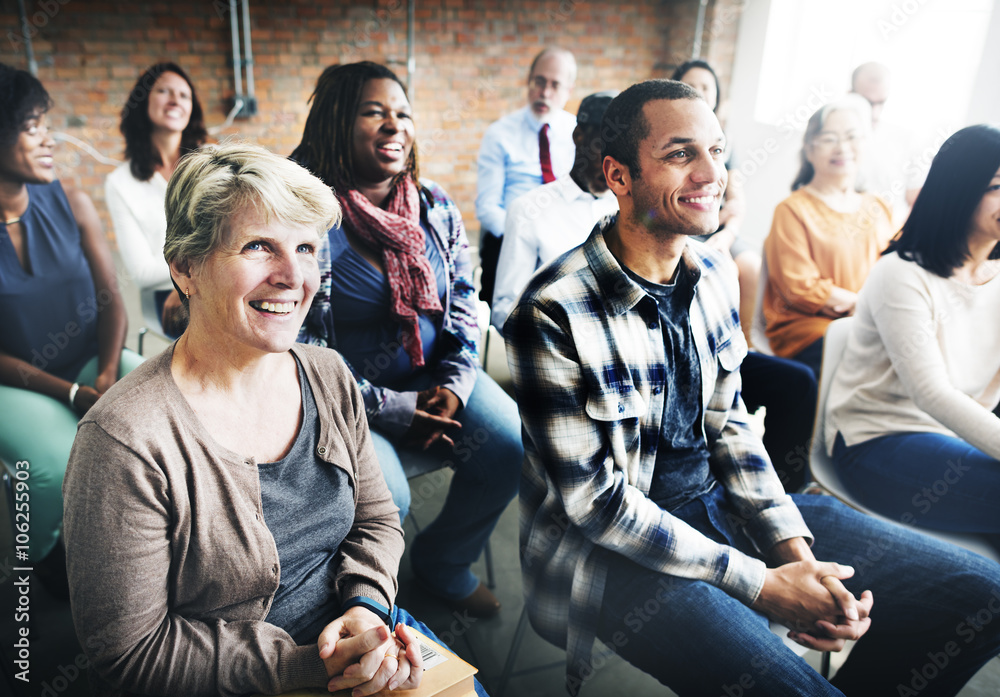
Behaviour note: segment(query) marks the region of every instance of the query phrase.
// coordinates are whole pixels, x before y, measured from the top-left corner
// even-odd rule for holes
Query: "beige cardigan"
[[[1000,420],[991,412],[1000,400],[1000,323],[996,320],[1000,304],[1000,274],[981,286],[969,286],[951,278],[943,278],[893,254],[880,258],[859,296],[855,317],[843,358],[830,385],[824,436],[830,453],[838,430],[849,447],[883,435],[903,433],[933,433],[960,438],[993,458],[1000,459]]]
[[[170,376],[172,347],[139,367],[113,387],[81,421],[64,480],[64,527],[73,617],[80,644],[98,673],[121,692],[160,695],[234,695],[256,692],[275,694],[298,688],[325,686],[326,672],[315,645],[296,646],[288,633],[265,621],[280,578],[279,558],[273,538],[264,521],[256,463],[219,446],[206,432]],[[314,393],[320,417],[318,458],[347,471],[355,496],[354,525],[338,550],[338,574],[329,580],[341,600],[361,595],[391,607],[396,593],[396,573],[404,545],[397,511],[382,476],[371,441],[362,399],[353,377],[336,351],[298,344],[292,349],[302,362]]]

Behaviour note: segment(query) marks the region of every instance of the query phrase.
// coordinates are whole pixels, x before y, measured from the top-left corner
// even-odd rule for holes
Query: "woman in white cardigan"
[[[164,202],[168,181],[181,156],[203,145],[207,138],[202,109],[192,83],[184,71],[174,63],[165,62],[152,66],[137,80],[123,109],[120,129],[126,141],[125,153],[126,161],[107,177],[105,187],[106,201],[112,220],[120,253],[127,271],[140,290],[153,289],[164,331],[171,336],[179,336],[186,324],[186,314],[171,282],[168,267],[163,257],[166,224]]]
[[[994,413],[1000,397],[1000,129],[981,125],[962,129],[948,139],[935,157],[925,184],[902,231],[875,266],[859,295],[855,322],[843,358],[830,388],[825,436],[845,484],[861,503],[884,515],[929,528],[1000,535],[1000,418]]]

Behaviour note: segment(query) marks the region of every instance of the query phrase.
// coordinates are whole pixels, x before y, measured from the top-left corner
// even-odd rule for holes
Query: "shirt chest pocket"
[[[728,379],[731,374],[738,371],[747,353],[747,345],[742,333],[737,331],[719,346],[714,364],[716,374],[710,384],[715,388],[706,396],[705,423],[705,431],[711,443],[727,422],[735,397],[736,381]]]
[[[748,351],[746,342],[742,334],[738,333],[733,335],[731,339],[720,347],[717,356],[720,369],[727,373],[731,373],[737,370],[740,366]]]
[[[586,406],[586,414],[601,427],[610,446],[615,464],[628,471],[630,462],[637,459],[640,452],[639,441],[641,425],[647,409],[646,402],[636,389],[630,385],[618,391],[614,390],[592,394],[588,398]]]

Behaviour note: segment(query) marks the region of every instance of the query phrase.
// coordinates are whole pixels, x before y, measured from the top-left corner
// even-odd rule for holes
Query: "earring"
[[[185,289],[184,293],[187,299],[190,299],[191,296],[190,295],[189,290]]]

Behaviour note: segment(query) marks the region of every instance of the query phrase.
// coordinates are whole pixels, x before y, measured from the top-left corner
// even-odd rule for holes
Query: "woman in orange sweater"
[[[853,314],[858,291],[893,232],[890,207],[876,195],[859,192],[859,166],[865,154],[867,137],[870,131],[870,106],[854,94],[821,107],[809,120],[801,153],[802,166],[792,186],[793,193],[777,206],[769,235],[764,244],[768,275],[764,296],[764,312],[767,336],[774,354],[799,361],[813,369],[818,378],[822,356],[823,338],[827,325],[834,319]]]

